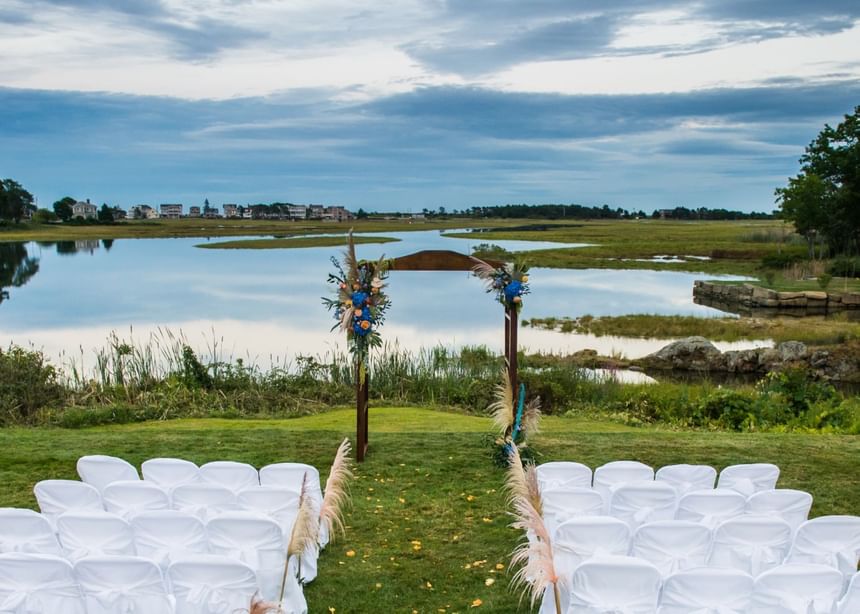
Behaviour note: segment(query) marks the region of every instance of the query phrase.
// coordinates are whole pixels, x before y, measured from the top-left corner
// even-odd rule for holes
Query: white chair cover
[[[257,574],[262,596],[264,600],[273,600],[277,598],[283,573],[286,549],[286,544],[279,525],[271,519],[260,514],[252,512],[228,512],[209,521],[206,526],[211,551],[216,554],[222,554],[249,565]]]
[[[265,466],[260,469],[260,484],[266,486],[280,486],[297,492],[301,491],[303,478],[307,473],[307,488],[318,504],[322,504],[322,491],[319,472],[315,467],[302,463],[276,463]]]
[[[62,556],[62,550],[57,540],[53,529],[47,519],[42,515],[29,509],[7,508],[0,508],[0,553],[18,552],[47,554],[58,556]]]
[[[641,525],[632,538],[631,555],[648,561],[656,566],[664,577],[681,570],[702,566],[706,564],[710,548],[711,531],[703,525],[687,521],[673,520],[666,520]]]
[[[779,565],[783,562],[790,546],[792,534],[791,527],[782,519],[770,516],[746,515],[727,520],[715,529],[709,565],[717,567],[728,567],[738,569],[756,577],[761,573]]]
[[[543,505],[543,515],[550,537],[554,534],[555,530],[561,523],[576,517],[601,515],[603,510],[603,498],[594,489],[575,487],[563,487],[543,490],[541,494]]]
[[[832,614],[842,589],[842,575],[836,570],[825,565],[807,564],[787,564],[775,568],[761,574],[755,581],[751,611],[757,614]]]
[[[747,500],[746,512],[756,514],[774,514],[787,521],[795,532],[801,524],[807,520],[813,501],[812,495],[803,491],[788,489],[775,489],[757,492]]]
[[[754,580],[750,575],[735,569],[711,568],[702,567],[678,572],[665,579],[662,589],[658,614],[748,614],[751,602]]]
[[[199,481],[199,467],[194,463],[186,460],[174,458],[155,458],[142,462],[141,470],[144,481],[151,482],[169,492],[175,487],[180,485]]]
[[[299,504],[299,494],[292,490],[286,488],[273,486],[256,486],[241,491],[238,495],[238,503],[244,510],[258,512],[270,517],[278,523],[288,540],[298,512]]]
[[[695,490],[680,498],[676,514],[676,519],[697,522],[713,529],[725,520],[745,514],[746,502],[745,497],[739,493],[728,489]]]
[[[223,556],[207,555],[200,555],[176,561],[168,568],[168,579],[176,600],[176,614],[220,614],[247,611],[254,596],[258,591],[256,575],[250,567],[238,561]]]
[[[159,567],[153,562],[139,557],[119,556],[99,556],[85,558],[76,563],[74,569],[84,595],[88,614],[174,614],[173,601],[166,591],[166,585]]]
[[[804,523],[798,529],[788,559],[792,563],[816,563],[828,565],[842,571],[846,587],[856,570],[860,556],[860,517],[844,515],[820,516]]]
[[[717,488],[735,490],[747,497],[759,491],[775,489],[780,471],[777,466],[769,463],[753,463],[751,464],[739,464],[726,467],[720,473]]]
[[[717,475],[716,469],[708,465],[676,464],[665,466],[656,471],[655,481],[663,481],[674,487],[679,497],[691,491],[707,489],[713,489]]]
[[[855,614],[860,611],[860,572],[853,575],[847,590],[839,602],[836,610],[837,614]]]
[[[102,511],[74,511],[65,513],[58,518],[57,525],[60,542],[67,557],[73,562],[88,556],[103,555],[135,555],[133,532],[128,522],[114,514]]]
[[[71,563],[56,556],[19,553],[0,554],[0,613],[9,614],[86,614],[85,605]]]
[[[595,558],[580,565],[573,574],[571,589],[570,612],[577,614],[652,614],[656,611],[661,581],[660,573],[654,566],[645,561],[631,557],[621,556]]]
[[[259,485],[259,475],[256,469],[250,464],[231,461],[212,461],[201,466],[199,472],[200,479],[204,482],[222,486],[236,493],[246,488]]]
[[[619,486],[628,483],[644,481],[654,481],[654,468],[637,461],[614,461],[605,464],[595,469],[593,479],[593,488],[600,493],[604,500],[604,510],[608,513],[612,491]]]
[[[239,507],[235,493],[227,488],[213,484],[203,483],[191,483],[178,486],[172,491],[171,499],[173,508],[193,515],[204,521],[224,512],[237,510]]]
[[[196,516],[173,510],[141,512],[131,520],[135,547],[138,555],[154,561],[165,571],[171,562],[185,557],[209,553],[208,540],[205,527]]]
[[[610,515],[627,522],[633,532],[642,524],[661,520],[670,520],[674,518],[677,504],[677,496],[674,488],[664,482],[645,482],[622,484],[615,489],[610,500]]]
[[[145,511],[162,510],[170,509],[170,503],[167,493],[157,485],[144,481],[124,481],[114,482],[105,487],[103,494],[103,501],[106,510],[129,520],[135,515]]]
[[[103,510],[103,506],[100,493],[96,488],[86,483],[74,480],[44,480],[37,483],[34,488],[34,493],[41,511],[51,524],[52,528],[56,529],[56,518],[64,512],[76,510]]]
[[[592,488],[592,471],[590,467],[578,462],[554,461],[540,464],[536,466],[537,476],[541,490],[548,489],[557,489],[567,487]]]
[[[108,484],[118,481],[140,480],[139,476],[135,467],[126,461],[117,457],[101,455],[82,456],[77,462],[77,471],[82,481],[92,485],[101,493]]]
[[[563,611],[567,611],[570,600],[571,579],[575,570],[584,562],[593,558],[610,555],[627,555],[630,545],[630,530],[627,524],[617,519],[606,516],[582,516],[565,521],[557,527],[552,543],[554,567],[560,580],[559,589]],[[541,614],[549,614],[555,612],[554,596],[551,590],[544,594],[541,609]]]

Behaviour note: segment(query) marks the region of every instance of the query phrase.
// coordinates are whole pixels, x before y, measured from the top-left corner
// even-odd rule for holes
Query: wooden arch
[[[471,271],[476,264],[484,262],[494,267],[503,267],[504,262],[492,259],[480,259],[457,252],[446,250],[427,250],[389,260],[389,271]],[[362,381],[357,368],[356,373],[356,407],[357,411],[356,436],[356,456],[358,463],[363,461],[368,448],[369,398],[369,379],[366,370]],[[518,319],[516,309],[506,305],[504,318],[505,338],[505,363],[514,391],[517,385],[517,337]]]

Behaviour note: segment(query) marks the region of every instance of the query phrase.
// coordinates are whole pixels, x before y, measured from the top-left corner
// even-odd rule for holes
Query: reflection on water
[[[25,243],[0,243],[0,303],[10,298],[9,288],[19,288],[25,285],[39,270],[39,259],[31,256],[28,251]]]
[[[193,347],[204,350],[215,338],[222,339],[226,353],[267,364],[270,356],[286,358],[300,354],[319,354],[343,348],[339,335],[329,332],[333,321],[319,299],[332,291],[326,280],[336,248],[327,247],[296,250],[194,250],[205,238],[180,238],[16,244],[2,244],[2,249],[25,255],[17,261],[30,275],[11,277],[27,284],[0,306],[0,343],[32,344],[54,355],[76,355],[104,345],[112,329],[121,335],[131,328],[142,338],[161,326],[183,331]],[[502,351],[502,310],[468,272],[392,272],[388,290],[393,304],[381,334],[406,350],[438,345],[453,348],[483,343],[496,352]],[[569,270],[537,268],[532,271],[532,292],[525,302],[523,317],[578,317],[635,313],[717,315],[719,311],[692,303],[692,281],[703,276],[679,271]],[[669,341],[597,337],[523,328],[519,340],[526,351],[571,352],[586,348],[633,358],[654,351]],[[385,233],[402,240],[398,243],[357,246],[361,258],[397,257],[425,249],[452,249],[466,253],[481,241],[443,237],[436,231]],[[558,245],[535,241],[497,241],[506,250],[544,249]]]

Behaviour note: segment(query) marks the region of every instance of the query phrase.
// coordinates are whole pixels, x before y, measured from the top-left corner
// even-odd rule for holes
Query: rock
[[[843,294],[841,298],[841,302],[846,305],[856,306],[860,305],[860,294],[854,293],[846,293],[848,294]]]
[[[706,371],[718,367],[722,357],[721,352],[706,338],[699,336],[695,336],[679,340],[664,347],[644,359],[646,363],[659,368],[668,368],[684,370]]]
[[[756,286],[753,288],[752,295],[753,299],[762,300],[777,300],[779,297],[776,291]]]
[[[828,293],[821,291],[806,291],[803,293],[807,301],[828,301]]]
[[[791,362],[804,359],[807,355],[807,348],[804,343],[796,341],[786,341],[777,345],[775,349],[781,362]]]
[[[805,299],[804,292],[778,292],[778,297],[780,301],[784,301],[798,299]]]
[[[758,349],[748,349],[750,350],[726,351],[723,355],[726,371],[736,373],[752,373],[758,371],[760,367],[760,358]]]

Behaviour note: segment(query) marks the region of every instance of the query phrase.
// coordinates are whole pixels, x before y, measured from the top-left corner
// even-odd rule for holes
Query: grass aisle
[[[503,509],[502,474],[490,465],[481,437],[492,428],[488,419],[425,410],[384,408],[371,410],[371,448],[366,462],[357,469],[346,538],[328,547],[320,557],[319,578],[305,589],[311,612],[363,613],[378,612],[515,612],[516,600],[507,590],[508,576],[503,566],[517,538]],[[352,435],[354,416],[352,410],[339,410],[305,418],[274,421],[185,420],[73,430],[41,428],[0,430],[0,506],[36,507],[31,488],[40,478],[75,478],[75,459],[84,454],[101,453],[121,456],[137,465],[154,456],[180,456],[200,463],[220,459],[244,461],[259,467],[275,461],[300,460],[321,467],[323,480],[341,437]],[[610,460],[634,458],[656,466],[678,462],[706,462],[719,468],[735,462],[772,461],[782,468],[781,486],[805,489],[815,496],[813,515],[860,512],[860,478],[855,469],[860,453],[860,436],[843,436],[674,432],[547,417],[535,444],[546,460],[576,459],[594,466]]]

